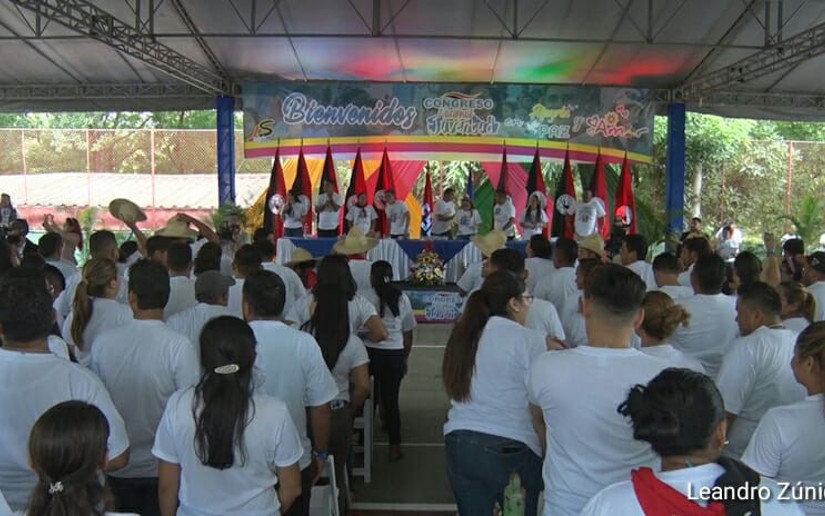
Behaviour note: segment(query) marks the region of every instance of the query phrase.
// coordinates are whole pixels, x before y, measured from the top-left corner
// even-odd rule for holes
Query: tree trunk
[[[702,207],[702,194],[703,172],[703,164],[700,162],[696,164],[694,174],[692,188],[693,199],[692,212],[692,216],[697,217],[701,217]]]

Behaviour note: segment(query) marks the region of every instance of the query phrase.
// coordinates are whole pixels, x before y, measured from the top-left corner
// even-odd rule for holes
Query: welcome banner
[[[643,89],[537,85],[425,83],[331,83],[248,83],[243,85],[244,127],[244,154],[246,158],[273,157],[278,147],[284,157],[297,154],[302,144],[306,155],[323,155],[329,143],[337,159],[351,159],[358,147],[365,154],[380,154],[386,145],[393,159],[458,159],[493,161],[500,159],[504,145],[514,160],[532,160],[537,148],[543,157],[562,159],[569,147],[571,160],[593,161],[600,148],[603,156],[614,161],[622,160],[626,151],[631,162],[649,163],[651,159],[654,107],[649,92]]]

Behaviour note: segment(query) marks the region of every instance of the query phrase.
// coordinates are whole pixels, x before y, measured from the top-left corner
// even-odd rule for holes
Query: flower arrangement
[[[428,241],[425,245],[423,250],[417,255],[416,262],[411,266],[412,276],[412,283],[418,285],[440,285],[444,284],[444,265],[439,255],[435,252],[432,242]]]

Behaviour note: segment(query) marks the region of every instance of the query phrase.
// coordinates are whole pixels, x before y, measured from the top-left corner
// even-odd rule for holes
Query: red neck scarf
[[[650,468],[641,468],[633,471],[631,475],[633,487],[638,501],[646,516],[726,516],[725,506],[719,502],[711,502],[706,509],[688,498],[680,492],[656,477]]]

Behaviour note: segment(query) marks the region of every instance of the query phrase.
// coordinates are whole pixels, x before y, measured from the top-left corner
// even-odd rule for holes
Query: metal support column
[[[666,171],[666,215],[668,219],[668,235],[678,235],[683,231],[685,176],[685,104],[669,104],[668,109],[668,125]]]
[[[219,204],[222,204],[235,201],[235,153],[234,130],[234,114],[235,98],[231,96],[220,96],[216,98],[217,120],[217,158],[218,172]]]

